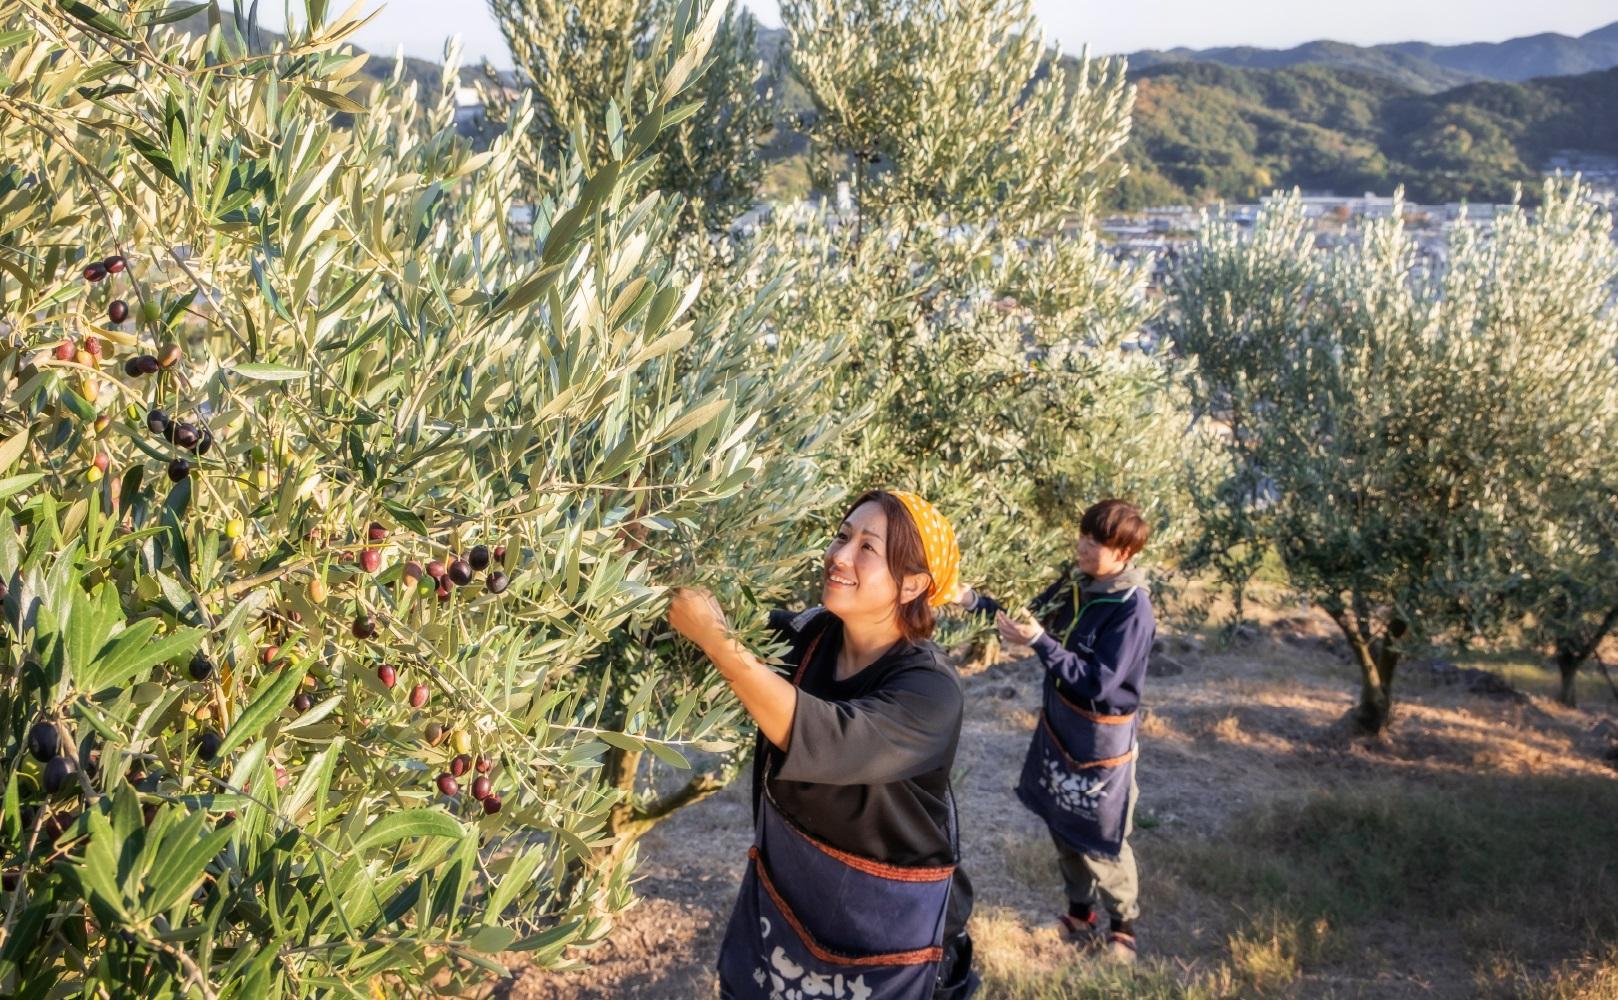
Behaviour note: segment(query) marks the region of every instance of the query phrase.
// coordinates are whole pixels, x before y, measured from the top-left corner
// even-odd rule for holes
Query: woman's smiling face
[[[852,618],[880,618],[895,611],[899,598],[899,586],[889,567],[886,544],[889,520],[878,503],[866,502],[855,508],[841,525],[825,553],[822,603],[825,608],[845,620]]]

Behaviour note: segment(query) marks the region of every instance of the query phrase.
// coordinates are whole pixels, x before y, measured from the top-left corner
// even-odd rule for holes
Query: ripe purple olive
[[[365,549],[360,556],[360,564],[364,572],[371,574],[377,573],[381,565],[381,551],[376,549]]]
[[[391,689],[395,686],[397,679],[397,674],[396,670],[392,665],[386,664],[381,664],[377,670],[377,675],[378,679],[386,688]]]
[[[58,361],[73,361],[76,356],[76,347],[72,340],[62,340],[53,350],[53,357]]]
[[[211,450],[214,440],[212,433],[205,427],[200,430],[198,440],[194,450],[199,456],[204,456]]]
[[[490,563],[491,555],[490,549],[484,545],[477,545],[470,550],[468,560],[473,570],[481,572],[487,568]]]
[[[489,575],[486,581],[486,588],[490,593],[498,595],[506,590],[509,584],[509,579],[505,573],[498,571]]]
[[[437,582],[441,582],[446,572],[446,568],[443,562],[438,560],[432,560],[427,565],[426,570],[427,576]]]
[[[299,692],[292,701],[292,705],[295,710],[300,713],[307,713],[313,706],[313,698],[306,692]]]
[[[160,409],[153,409],[147,414],[146,424],[150,433],[167,436],[172,423],[168,415]]]
[[[204,761],[212,761],[217,755],[222,744],[222,739],[219,734],[209,730],[201,735],[198,745],[198,755]]]
[[[351,632],[355,638],[363,640],[369,639],[377,635],[377,629],[372,619],[365,615],[359,615],[354,620],[351,627]]]
[[[99,282],[105,278],[108,272],[106,267],[103,263],[97,262],[89,265],[84,268],[82,273],[84,278],[91,283],[95,283]]]
[[[471,767],[471,760],[469,756],[465,754],[459,754],[450,762],[450,770],[453,775],[457,777],[465,775]]]
[[[446,576],[458,586],[464,586],[471,582],[473,575],[472,567],[466,559],[457,559],[449,565]]]
[[[213,673],[214,665],[203,653],[199,652],[194,655],[189,664],[189,672],[193,679],[200,682],[208,680]]]
[[[428,685],[424,683],[418,683],[412,689],[409,698],[409,703],[412,708],[420,709],[428,703],[430,696],[430,691]]]
[[[447,579],[437,585],[436,592],[440,604],[446,602],[450,599],[451,591]]]
[[[436,782],[438,789],[443,795],[452,797],[459,794],[459,785],[455,777],[448,773],[442,773],[437,777]]]
[[[54,724],[47,722],[38,722],[30,729],[27,742],[30,754],[38,761],[47,763],[58,756],[60,748],[59,732]]]
[[[60,791],[67,783],[73,772],[72,766],[68,757],[59,756],[52,759],[47,765],[44,772],[43,782],[45,793],[53,795]]]
[[[173,482],[178,483],[186,479],[190,473],[190,465],[188,461],[182,458],[175,458],[169,465],[167,469],[168,476]]]
[[[482,800],[482,803],[485,814],[492,815],[500,812],[502,805],[502,801],[498,795],[490,794]]]
[[[480,774],[473,782],[471,790],[474,798],[481,800],[487,798],[492,792],[492,781],[485,775]]]
[[[127,303],[120,299],[109,302],[107,314],[109,322],[113,324],[121,324],[128,318],[129,310]]]
[[[488,757],[479,756],[475,762],[475,769],[481,774],[487,774],[492,768],[492,762]]]
[[[127,263],[126,259],[120,255],[113,255],[104,259],[101,263],[101,265],[107,273],[116,274],[121,273],[126,269]]]
[[[387,530],[383,525],[373,520],[368,526],[367,533],[368,540],[374,543],[384,541],[387,537]]]
[[[173,442],[181,447],[189,449],[194,448],[200,438],[196,427],[188,422],[182,422],[174,425],[173,436]]]

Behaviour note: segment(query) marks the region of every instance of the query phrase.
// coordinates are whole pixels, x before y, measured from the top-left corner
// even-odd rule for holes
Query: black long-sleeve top
[[[753,779],[755,809],[767,766],[770,794],[786,816],[807,832],[835,848],[889,864],[907,866],[947,865],[956,863],[948,779],[957,749],[965,699],[959,676],[934,643],[903,643],[852,677],[838,681],[835,664],[842,644],[842,624],[834,615],[819,609],[797,614],[782,611],[771,614],[771,625],[792,648],[786,660],[794,673],[817,633],[822,637],[801,679],[788,750],[784,755],[760,735]]]

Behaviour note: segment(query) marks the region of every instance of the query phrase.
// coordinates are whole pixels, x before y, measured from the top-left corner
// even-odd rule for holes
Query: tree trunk
[[[608,814],[606,830],[615,840],[605,853],[610,859],[617,860],[655,825],[679,809],[701,802],[724,788],[727,783],[723,772],[703,771],[695,772],[683,786],[669,795],[649,804],[638,804],[636,798],[636,782],[643,752],[610,748],[605,763],[609,783],[620,795]]]
[[[1571,707],[1576,706],[1576,676],[1580,666],[1588,659],[1594,656],[1607,635],[1618,625],[1618,606],[1607,611],[1600,624],[1590,633],[1577,639],[1565,638],[1558,641],[1556,647],[1556,661],[1561,677],[1561,688],[1559,697],[1562,703]]]
[[[1580,662],[1571,650],[1558,650],[1556,661],[1561,680],[1559,699],[1562,704],[1571,707],[1576,707],[1577,700],[1576,687],[1576,679]]]
[[[1380,639],[1372,639],[1368,626],[1361,617],[1343,608],[1332,615],[1348,642],[1356,664],[1360,668],[1362,687],[1359,701],[1351,716],[1354,726],[1365,735],[1380,736],[1388,729],[1392,715],[1392,684],[1399,657],[1397,642],[1408,631],[1405,623],[1397,619],[1390,623],[1387,635]]]
[[[643,753],[610,746],[605,759],[605,775],[608,785],[619,794],[607,817],[607,833],[617,838],[633,840],[639,833],[631,834],[636,810],[635,803],[635,785]],[[613,853],[622,853],[615,846]]]

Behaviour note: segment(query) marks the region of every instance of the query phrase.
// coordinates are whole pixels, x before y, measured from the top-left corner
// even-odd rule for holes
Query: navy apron
[[[1040,716],[1021,773],[1016,793],[1025,806],[1043,819],[1061,842],[1078,851],[1117,859],[1123,846],[1132,792],[1135,760],[1138,755],[1136,715],[1108,716],[1086,710],[1064,696],[1059,682],[1047,682]]]
[[[930,1000],[935,990],[954,866],[918,867],[895,866],[841,851],[811,836],[780,812],[769,792],[767,759],[753,845],[741,890],[727,927],[718,962],[722,998],[739,1000]],[[792,682],[798,684],[820,641],[815,637]],[[951,841],[956,840],[951,799]]]

